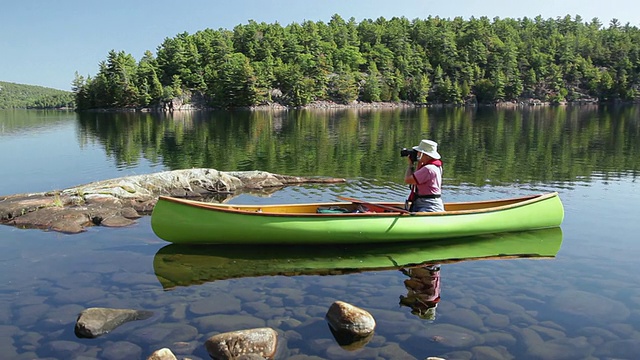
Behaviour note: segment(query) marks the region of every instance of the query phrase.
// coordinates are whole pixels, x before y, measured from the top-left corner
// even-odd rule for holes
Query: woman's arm
[[[408,166],[405,173],[404,182],[407,184],[413,184],[411,185],[417,184],[413,175],[414,171],[414,164],[411,160],[410,157],[407,157],[408,161]]]

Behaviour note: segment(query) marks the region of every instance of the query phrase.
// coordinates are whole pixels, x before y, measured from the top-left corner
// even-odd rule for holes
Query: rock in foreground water
[[[152,312],[148,311],[125,309],[95,308],[88,308],[80,313],[76,322],[75,329],[76,336],[83,338],[94,338],[107,333],[127,322],[138,320],[144,320],[152,316]]]
[[[257,328],[253,329],[243,330],[224,333],[212,336],[205,342],[205,346],[212,359],[217,360],[227,360],[244,358],[247,359],[271,359],[275,355],[277,348],[277,332],[270,328]]]
[[[177,360],[177,359],[171,350],[167,348],[163,348],[158,350],[157,350],[150,355],[147,359],[148,360]]]
[[[331,306],[326,314],[326,318],[330,326],[337,331],[347,331],[356,335],[365,336],[373,332],[376,325],[375,321],[372,315],[366,311],[362,309],[342,301],[335,301]]]

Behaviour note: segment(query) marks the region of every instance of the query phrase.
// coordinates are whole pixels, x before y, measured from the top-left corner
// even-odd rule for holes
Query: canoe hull
[[[173,243],[194,244],[336,244],[380,243],[404,241],[418,241],[547,228],[560,226],[564,216],[563,206],[557,193],[552,193],[515,199],[484,202],[446,204],[447,211],[440,213],[396,213],[332,214],[298,213],[296,207],[306,206],[311,209],[319,205],[346,206],[350,203],[292,205],[290,209],[283,205],[278,208],[279,213],[272,211],[269,206],[239,206],[205,203],[161,196],[154,208],[151,221],[153,230],[160,238]]]

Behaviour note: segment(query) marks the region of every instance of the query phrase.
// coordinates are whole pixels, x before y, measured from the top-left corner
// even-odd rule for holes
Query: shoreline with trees
[[[20,84],[0,81],[0,109],[73,109],[75,106],[75,95],[71,92],[39,86]]]
[[[357,21],[334,15],[328,23],[308,21],[286,25],[249,22],[232,29],[205,29],[194,34],[182,33],[166,39],[157,47],[156,56],[148,50],[139,61],[123,51],[110,51],[106,60],[100,63],[98,75],[83,77],[77,73],[72,85],[78,110],[103,109],[148,109],[171,110],[177,106],[199,108],[312,107],[316,104],[351,106],[384,103],[412,106],[507,104],[524,105],[576,103],[633,102],[638,99],[640,86],[640,31],[636,26],[622,25],[614,18],[606,28],[595,18],[585,23],[580,16],[551,19],[533,18],[513,19],[463,18],[445,19],[437,17],[409,20],[405,17]]]

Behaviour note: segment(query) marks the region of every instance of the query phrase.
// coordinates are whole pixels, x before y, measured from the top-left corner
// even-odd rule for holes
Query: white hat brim
[[[441,158],[441,156],[437,151],[435,152],[427,152],[423,150],[420,149],[419,146],[414,146],[413,149],[420,152],[425,154],[431,157],[432,158],[437,160]]]

